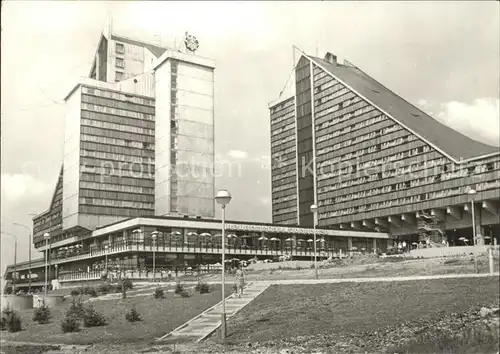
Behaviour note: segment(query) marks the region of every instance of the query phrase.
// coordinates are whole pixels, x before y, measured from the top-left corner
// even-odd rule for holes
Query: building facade
[[[193,270],[201,269],[220,264],[222,249],[222,220],[191,218],[145,216],[138,218],[132,218],[98,228],[81,237],[62,239],[51,238],[38,249],[48,253],[47,264],[49,282],[56,281],[61,286],[72,285],[84,281],[99,281],[105,269],[113,270],[132,279],[152,278],[153,264],[157,280],[162,276],[161,271],[165,270],[185,272],[190,266]],[[322,259],[329,257],[340,257],[354,251],[370,253],[377,251],[384,251],[391,242],[388,234],[379,232],[364,232],[344,230],[315,229],[304,227],[291,227],[260,223],[226,221],[226,259],[238,258],[245,261],[252,258],[267,259],[276,259],[289,256],[297,260],[310,260],[314,253],[314,237],[316,233],[317,255]],[[45,262],[43,258],[10,266],[6,270],[7,287],[25,290],[31,285],[31,289],[39,289],[44,285],[45,273]]]
[[[335,55],[328,53],[323,59],[302,54],[296,66],[290,92],[270,104],[272,177],[273,223],[310,226],[314,223],[310,207],[313,203],[318,206],[318,226],[337,229],[384,231],[398,237],[417,241],[430,237],[436,242],[445,239],[455,244],[462,236],[472,242],[472,207],[474,211],[477,241],[484,242],[499,237],[500,159],[499,148],[475,141],[442,124],[394,93],[349,62],[339,63]]]

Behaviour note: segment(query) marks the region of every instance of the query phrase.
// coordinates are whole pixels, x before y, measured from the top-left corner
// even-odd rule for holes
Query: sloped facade
[[[272,137],[277,129],[275,121],[294,102],[294,117],[287,115],[288,129],[287,153],[292,155],[295,148],[296,165],[283,168],[273,165],[273,222],[311,226],[314,219],[309,207],[313,204],[318,205],[318,226],[337,228],[384,230],[396,235],[415,235],[419,233],[418,218],[420,212],[436,215],[444,223],[443,227],[451,230],[472,226],[469,204],[474,197],[478,235],[491,234],[498,226],[498,200],[500,196],[500,156],[497,148],[475,141],[435,120],[388,89],[351,64],[338,64],[335,56],[329,53],[324,60],[303,55],[298,62],[295,72],[296,94],[270,107]],[[275,157],[281,152],[272,141],[271,152]],[[471,188],[478,191],[473,197],[467,193]],[[289,193],[284,197],[283,188]],[[296,182],[295,192],[292,186]]]

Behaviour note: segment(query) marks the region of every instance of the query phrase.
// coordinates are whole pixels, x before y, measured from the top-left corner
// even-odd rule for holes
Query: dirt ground
[[[474,257],[473,255],[441,258],[412,259],[406,258],[379,258],[372,255],[349,259],[337,260],[331,263],[323,262],[318,262],[320,278],[334,279],[343,278],[357,278],[431,275],[464,274],[476,273]],[[314,275],[313,262],[293,262],[288,262],[255,264],[247,269],[247,281],[272,280],[299,279],[312,279]],[[488,257],[480,254],[477,259],[477,273],[489,273]],[[499,260],[497,256],[494,260],[494,271],[499,272]]]

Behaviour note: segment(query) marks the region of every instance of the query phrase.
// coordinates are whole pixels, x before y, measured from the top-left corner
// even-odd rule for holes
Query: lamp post
[[[45,253],[45,292],[44,290],[45,297],[47,296],[48,282],[48,261],[49,251],[47,247],[49,246],[50,235],[49,233],[45,233],[44,236],[46,248]]]
[[[156,277],[155,260],[155,249],[157,237],[159,233],[158,231],[153,231],[151,234],[153,249],[153,282],[156,282]]]
[[[474,196],[477,192],[474,188],[470,187],[467,194],[471,195],[471,206],[472,218],[473,238],[473,243],[474,247],[477,244],[476,239],[477,238],[476,233],[475,217]],[[473,250],[474,262],[475,272],[477,273],[479,272],[476,255],[475,249]]]
[[[229,191],[225,190],[219,190],[217,193],[215,198],[217,203],[221,205],[222,213],[222,302],[221,325],[221,340],[224,340],[226,336],[226,322],[225,299],[225,208],[227,204],[231,201],[231,195]]]
[[[311,205],[310,209],[313,214],[313,233],[314,253],[314,264],[315,274],[315,278],[318,279],[317,257],[317,252],[316,247],[317,249],[316,240],[316,227],[317,209],[318,209],[317,205],[313,204],[314,205]]]
[[[17,236],[14,235],[6,232],[0,232],[3,234],[13,237],[15,241],[14,260],[14,266],[12,280],[13,293],[15,294],[16,277],[17,267],[17,245],[18,243]]]
[[[475,217],[474,198],[473,196],[478,192],[474,189],[469,187],[468,194],[471,195],[471,205],[472,219],[473,237],[473,245],[475,245],[477,244],[476,237],[476,232]]]
[[[14,223],[14,225],[22,227],[28,229],[29,235],[29,261],[28,268],[29,266],[28,283],[28,294],[32,293],[31,292],[31,280],[32,276],[31,263],[32,240],[32,235],[31,228],[23,224],[18,223]],[[34,214],[29,214],[32,215]]]

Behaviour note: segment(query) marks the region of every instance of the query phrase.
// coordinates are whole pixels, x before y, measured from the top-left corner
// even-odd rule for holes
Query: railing
[[[88,280],[102,280],[104,275],[111,280],[125,277],[132,280],[151,280],[155,279],[158,281],[165,280],[172,280],[176,277],[184,275],[189,275],[215,273],[221,272],[221,267],[207,265],[193,268],[170,266],[168,268],[171,272],[171,278],[165,270],[166,267],[157,267],[154,276],[152,269],[149,268],[145,269],[122,269],[117,271],[93,270],[88,272],[80,271],[59,275],[58,280],[61,282],[66,282]]]
[[[134,251],[139,252],[160,252],[210,254],[221,254],[223,249],[219,246],[211,246],[204,244],[161,245],[153,246],[138,242],[134,244],[125,244],[115,245],[104,249],[85,251],[78,255],[64,258],[58,258],[50,260],[52,265],[92,258],[101,257],[107,255],[112,255],[124,252],[130,252]],[[292,247],[275,248],[261,247],[236,247],[228,245],[225,250],[225,254],[230,255],[250,255],[276,257],[288,255],[292,256],[312,257],[314,253],[313,247],[302,248]],[[332,248],[325,248],[317,247],[317,255],[321,257],[338,257],[340,252],[344,255],[348,253],[347,250],[335,250]]]

